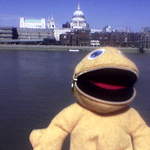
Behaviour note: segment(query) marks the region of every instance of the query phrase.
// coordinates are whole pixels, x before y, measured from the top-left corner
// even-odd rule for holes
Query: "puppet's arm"
[[[132,137],[133,145],[134,150],[150,150],[150,128],[149,128],[141,117],[136,110],[132,109],[131,108],[130,122],[131,120],[130,125],[130,133]]]
[[[78,104],[74,104],[70,106],[61,111],[52,121],[49,126],[45,129],[37,130],[33,130],[30,135],[30,141],[32,145],[34,150],[61,150],[63,142],[66,137],[71,131],[73,128],[77,123],[82,115],[82,109]]]

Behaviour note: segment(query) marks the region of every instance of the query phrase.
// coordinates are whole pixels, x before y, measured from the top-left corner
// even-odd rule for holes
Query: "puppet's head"
[[[138,78],[138,69],[134,63],[126,57],[118,50],[116,48],[108,47],[104,47],[95,50],[90,53],[80,61],[78,65],[76,66],[73,78],[73,91],[75,96],[77,97],[78,103],[88,109],[98,113],[102,113],[104,114],[117,111],[127,107],[131,103],[134,98],[136,94],[136,92],[134,86],[135,83]]]

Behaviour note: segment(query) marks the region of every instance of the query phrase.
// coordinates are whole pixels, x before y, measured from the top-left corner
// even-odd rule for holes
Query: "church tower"
[[[88,29],[89,27],[88,23],[87,23],[83,12],[80,8],[80,6],[78,3],[77,10],[75,10],[75,13],[74,11],[73,16],[70,23],[70,27],[73,29],[79,29],[77,30],[82,29]]]
[[[47,20],[47,28],[50,29],[55,29],[56,28],[55,23],[53,16]]]

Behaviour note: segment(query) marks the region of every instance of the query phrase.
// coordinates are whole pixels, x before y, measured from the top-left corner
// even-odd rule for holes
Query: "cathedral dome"
[[[76,9],[74,13],[73,14],[73,18],[72,16],[71,23],[70,24],[71,28],[76,29],[84,29],[88,27],[88,25],[85,18],[83,11],[80,9],[80,5],[78,5],[77,10]]]
[[[84,21],[82,22],[86,21],[85,18],[81,17],[74,17],[73,16],[72,21]]]
[[[84,16],[84,14],[80,9],[79,7],[73,14],[73,16]]]
[[[77,10],[73,13],[73,17],[84,17],[84,13],[83,12],[80,8],[80,5],[78,3]]]

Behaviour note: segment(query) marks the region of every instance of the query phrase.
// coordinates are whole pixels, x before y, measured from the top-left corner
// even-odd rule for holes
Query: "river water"
[[[2,51],[1,49],[0,54],[0,120],[0,150],[32,150],[31,146],[28,140],[28,136],[32,129],[39,128],[43,128],[47,126],[52,118],[63,108],[74,102],[75,100],[71,92],[71,82],[73,71],[75,66],[78,62],[87,52],[64,52],[36,51]],[[140,70],[140,77],[139,81],[136,86],[137,88],[137,97],[132,106],[139,110],[139,111],[148,124],[150,125],[150,85],[150,54],[142,54],[142,55],[135,53],[125,54],[134,61],[138,66]],[[69,140],[67,140],[64,145],[64,150],[68,150]]]

